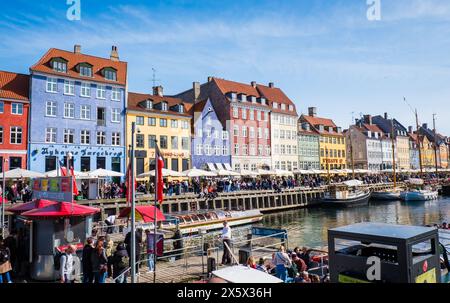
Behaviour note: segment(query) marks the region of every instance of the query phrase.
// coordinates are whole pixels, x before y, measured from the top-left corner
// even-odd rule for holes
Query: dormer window
[[[103,74],[106,80],[115,81],[117,81],[117,71],[113,68],[104,68],[103,70]]]
[[[292,105],[289,105],[289,111],[293,111],[294,109]]]
[[[285,104],[281,104],[281,110],[286,110],[286,105]]]
[[[184,113],[184,105],[182,104],[180,104],[178,108],[179,109],[179,113]]]
[[[161,108],[163,111],[167,111],[168,110],[168,106],[167,102],[162,102],[161,104]]]
[[[273,102],[273,107],[274,109],[278,109],[278,103],[277,102]]]
[[[54,58],[51,60],[51,64],[52,68],[54,71],[66,73],[67,71],[67,62],[65,59],[61,58]]]
[[[266,99],[264,98],[260,98],[260,102],[262,105],[266,105]]]
[[[143,101],[141,104],[141,106],[147,109],[153,109],[153,102],[150,100],[145,100],[147,101]]]
[[[80,63],[78,68],[79,68],[80,77],[81,76],[88,77],[92,77],[93,73],[92,72],[92,65],[91,65],[88,63]]]
[[[251,101],[252,103],[256,103],[256,97],[255,96],[251,96]]]
[[[231,100],[233,101],[237,101],[237,94],[235,93],[231,93]]]
[[[241,94],[241,102],[245,102],[247,97],[245,94]]]

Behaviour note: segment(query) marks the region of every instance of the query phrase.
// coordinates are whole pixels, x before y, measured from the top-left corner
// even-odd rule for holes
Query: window
[[[214,130],[213,135],[214,133],[213,137],[216,139],[219,139],[219,131],[218,130]]]
[[[56,60],[54,59],[52,62],[52,67],[54,71],[61,72],[67,72],[67,64],[66,62],[61,60],[62,59]]]
[[[251,169],[252,171],[256,171],[257,169],[257,168],[256,164],[251,164]]]
[[[74,142],[74,130],[72,129],[64,129],[64,143],[69,144],[73,144]]]
[[[235,155],[239,155],[239,144],[235,144],[234,147],[234,153]]]
[[[106,158],[104,157],[97,157],[96,162],[96,168],[99,169],[106,169]]]
[[[167,102],[162,102],[162,103],[161,107],[163,111],[167,111],[168,110],[168,106]]]
[[[64,80],[64,94],[67,95],[74,95],[74,81],[66,80]]]
[[[122,89],[118,88],[113,87],[111,91],[111,100],[116,101],[120,101],[121,97],[121,90]]]
[[[3,131],[3,127],[0,127],[0,144],[3,144],[3,136],[4,132]],[[0,165],[1,167],[1,162]]]
[[[248,153],[248,146],[247,144],[243,144],[242,149],[242,155],[247,155]]]
[[[255,154],[256,156],[256,146],[253,144],[251,144],[250,147],[250,155],[254,156]]]
[[[277,102],[273,102],[273,108],[276,109],[278,108],[278,103]]]
[[[81,91],[80,95],[83,97],[90,97],[91,95],[91,91],[90,84],[85,82],[82,82],[81,85]]]
[[[56,143],[56,132],[57,132],[56,128],[46,128],[45,142],[48,143]]]
[[[285,131],[284,130],[280,130],[280,134],[279,138],[281,139],[285,139]]]
[[[74,104],[72,103],[64,103],[64,118],[73,118],[75,117],[75,113]]]
[[[266,156],[270,156],[271,154],[271,150],[270,146],[266,146]]]
[[[81,76],[92,77],[92,67],[91,67],[87,65],[81,65],[80,68],[80,74]]]
[[[97,134],[97,145],[105,145],[106,143],[106,135],[104,131],[98,131]]]
[[[222,131],[222,139],[224,140],[228,140],[229,138],[229,136],[228,131]]]
[[[200,128],[198,128],[197,131],[197,135],[198,137],[202,137],[203,135],[203,130]]]
[[[278,129],[274,129],[273,134],[274,132],[274,138],[277,138],[275,139],[279,138],[279,130]]]
[[[120,146],[120,132],[112,132],[112,137],[111,144],[114,146]]]
[[[10,170],[18,168],[22,168],[22,158],[20,157],[10,157],[9,160],[9,168]]]
[[[161,149],[167,149],[168,147],[167,136],[160,136],[160,145]]]
[[[167,119],[161,118],[160,119],[160,127],[167,127]]]
[[[281,104],[281,110],[286,110],[286,105],[285,104]]]
[[[139,148],[144,148],[145,146],[144,139],[144,135],[142,134],[137,134],[136,137],[136,147]]]
[[[12,103],[11,112],[12,114],[17,115],[22,115],[23,113],[23,104],[21,103]]]
[[[171,170],[175,171],[179,171],[179,163],[178,158],[172,158],[171,161]]]
[[[261,121],[261,111],[257,111],[257,121]]]
[[[250,127],[250,138],[255,138],[255,131],[253,127]]]
[[[81,105],[80,110],[80,119],[86,120],[90,120],[91,118],[91,107],[88,105]]]
[[[57,79],[55,78],[47,78],[46,85],[46,91],[49,92],[56,93],[57,91]]]
[[[258,133],[258,138],[262,138],[263,137],[262,134],[262,129],[260,128],[257,129]]]
[[[178,128],[178,121],[176,120],[171,120],[171,128]]]
[[[56,103],[56,102],[51,101],[47,101],[46,104],[46,116],[56,117],[57,112]]]
[[[105,72],[105,78],[106,80],[117,81],[117,75],[116,71],[110,69],[106,69]]]
[[[0,113],[3,113],[4,111],[4,102],[0,101]]]
[[[184,113],[184,107],[181,103],[178,108],[179,109],[179,113]]]
[[[101,107],[98,107],[97,110],[97,125],[100,126],[106,126],[106,119],[105,121],[106,115],[106,109]]]
[[[254,110],[250,110],[250,120],[254,120]]]
[[[234,169],[235,171],[239,171],[240,169],[240,164],[234,164]]]
[[[80,165],[82,173],[83,172],[89,171],[91,170],[90,166],[90,162],[91,158],[89,157],[81,157],[81,165]]]
[[[187,121],[182,121],[181,124],[181,128],[184,129],[189,129],[189,122]]]
[[[182,137],[182,149],[185,150],[189,150],[189,137]]]
[[[238,108],[237,107],[233,107],[233,117],[235,118],[239,118]]]
[[[144,125],[144,117],[142,116],[136,116],[136,125]]]
[[[90,144],[90,131],[88,130],[81,130],[81,144],[85,145]]]
[[[96,96],[99,99],[106,99],[106,86],[104,85],[97,85]]]
[[[242,126],[242,137],[246,138],[247,136],[247,127],[246,126]]]
[[[197,144],[196,147],[196,155],[202,155],[202,144]]]
[[[148,125],[151,126],[156,126],[156,118],[152,117],[149,117],[148,120]]]
[[[148,138],[148,144],[149,148],[155,148],[156,144],[156,136],[154,135],[149,135]]]
[[[239,126],[235,125],[234,128],[234,136],[237,137],[239,136]]]
[[[111,122],[116,123],[120,123],[120,109],[116,108],[112,108],[114,109],[111,109]],[[140,125],[144,125],[144,123],[143,119],[144,119],[142,116],[142,124]]]
[[[211,155],[211,145],[207,144],[204,145],[205,155]]]
[[[223,156],[227,156],[228,154],[228,146],[224,145],[223,147],[222,145],[222,152]]]
[[[176,136],[171,136],[171,148],[174,149],[178,149],[178,137]]]
[[[214,148],[214,153],[216,156],[220,156],[221,154],[221,149],[219,145],[215,145]]]
[[[56,170],[56,156],[46,156],[45,159],[45,172],[52,171],[52,170]]]
[[[247,119],[247,110],[246,109],[242,109],[242,119]]]
[[[269,139],[269,130],[270,129],[266,128],[264,130],[265,139]]]

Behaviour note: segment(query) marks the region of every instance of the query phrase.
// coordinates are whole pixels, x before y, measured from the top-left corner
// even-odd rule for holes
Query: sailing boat
[[[401,196],[401,191],[397,186],[396,166],[395,155],[395,140],[394,123],[392,118],[391,120],[391,134],[390,134],[392,146],[393,174],[393,176],[394,188],[385,190],[377,191],[372,192],[372,199],[375,200],[389,201],[400,200]]]

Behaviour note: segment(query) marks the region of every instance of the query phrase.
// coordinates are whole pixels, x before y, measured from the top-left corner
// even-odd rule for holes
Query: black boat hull
[[[338,199],[322,198],[320,201],[322,206],[329,207],[342,207],[340,208],[352,207],[368,205],[371,196],[370,192],[363,196],[352,199]]]

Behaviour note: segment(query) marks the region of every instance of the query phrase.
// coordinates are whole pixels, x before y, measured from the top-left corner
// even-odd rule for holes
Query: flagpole
[[[159,157],[157,150],[158,150],[157,146],[158,142],[155,138],[155,179],[154,186],[155,190],[154,205],[154,225],[153,254],[154,267],[153,270],[153,283],[156,283],[156,266],[157,256],[156,252],[157,244],[156,246],[157,238],[157,221],[156,217],[157,215],[157,211],[156,211],[158,200],[157,202],[158,195],[158,191],[157,186],[159,179],[158,170],[159,172],[159,161],[158,157]]]
[[[131,283],[136,283],[136,249],[135,244],[136,240],[135,233],[135,190],[134,186],[135,182],[134,160],[135,148],[135,139],[136,123],[132,121],[132,126],[131,153],[130,157],[131,165],[131,205],[131,239],[130,243],[131,247],[131,254],[130,258],[131,262]]]

